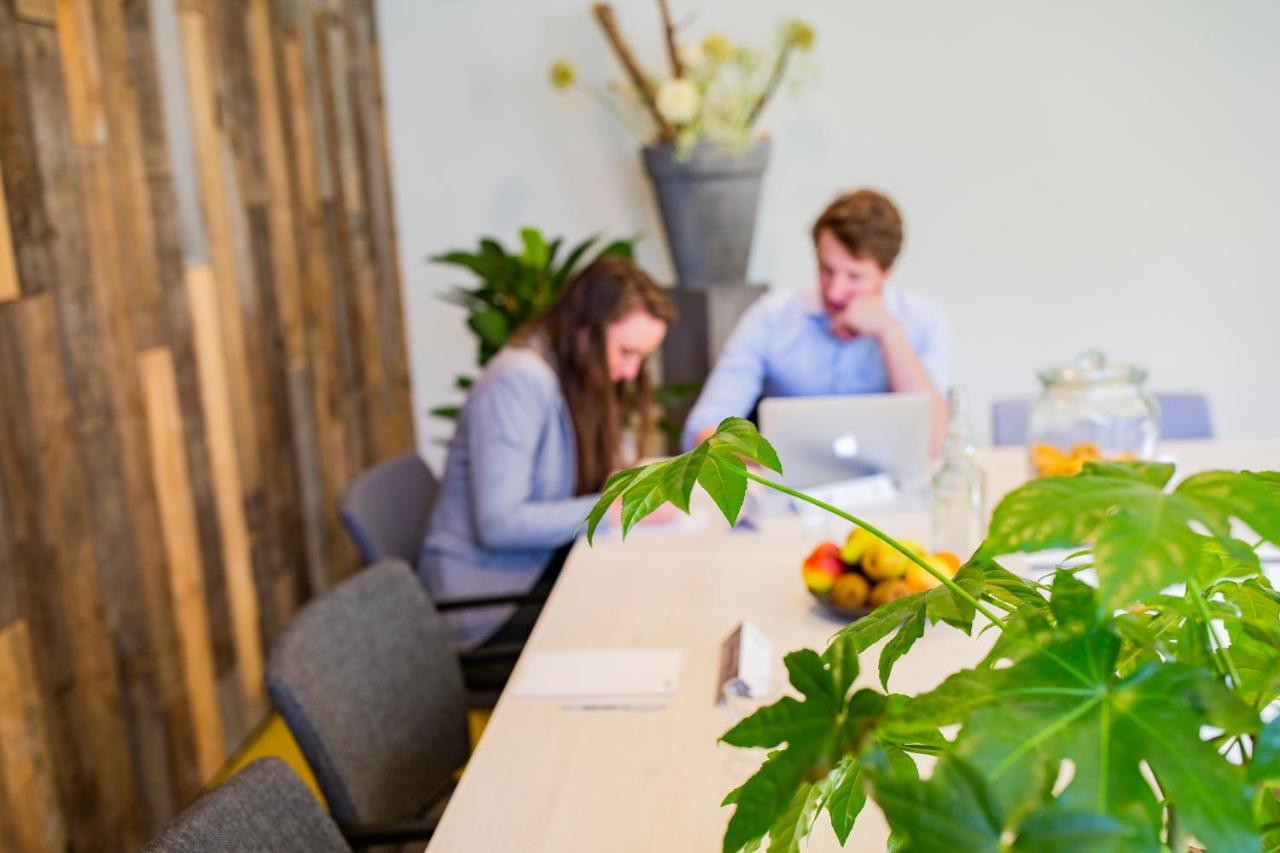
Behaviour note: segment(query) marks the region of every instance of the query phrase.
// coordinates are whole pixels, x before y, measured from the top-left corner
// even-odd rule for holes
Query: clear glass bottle
[[[970,425],[967,396],[953,388],[949,395],[949,418],[942,448],[941,465],[932,480],[932,550],[952,552],[964,562],[981,543],[985,533],[985,475],[975,458],[975,451]]]

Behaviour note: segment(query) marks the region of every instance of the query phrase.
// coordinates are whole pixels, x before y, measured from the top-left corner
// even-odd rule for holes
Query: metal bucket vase
[[[770,150],[768,140],[762,140],[745,152],[734,154],[710,144],[699,144],[685,161],[677,160],[674,145],[649,146],[643,150],[644,163],[658,199],[669,248],[679,285],[698,289],[713,284],[745,282],[754,233],[760,189]]]

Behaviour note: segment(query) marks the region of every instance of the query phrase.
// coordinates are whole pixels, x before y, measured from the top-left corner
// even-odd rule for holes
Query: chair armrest
[[[493,662],[493,661],[512,660],[519,657],[523,649],[523,644],[502,644],[487,647],[483,646],[460,653],[459,660],[464,669],[469,665]]]
[[[351,824],[340,827],[343,836],[354,849],[383,845],[396,844],[430,839],[438,825],[438,819],[425,819],[367,824]]]
[[[548,598],[545,594],[514,594],[512,595],[486,596],[442,601],[436,601],[435,606],[438,611],[457,610],[506,605],[543,604]]]

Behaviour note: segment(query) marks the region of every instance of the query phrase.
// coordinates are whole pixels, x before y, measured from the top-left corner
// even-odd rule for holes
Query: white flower
[[[691,82],[682,78],[675,78],[664,83],[657,93],[656,103],[659,111],[665,119],[677,125],[686,124],[694,119],[699,109],[700,99],[696,86]]]
[[[697,41],[688,41],[677,46],[677,55],[682,66],[686,72],[700,68],[707,58],[701,43]]]

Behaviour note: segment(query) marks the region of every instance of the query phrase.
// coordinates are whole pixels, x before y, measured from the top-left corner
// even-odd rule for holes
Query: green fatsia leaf
[[[1263,782],[1280,783],[1280,717],[1277,717],[1263,727],[1254,740],[1254,751],[1248,767],[1248,779],[1256,783]]]
[[[1049,809],[1029,815],[1018,827],[1017,837],[1010,850],[1040,853],[1078,853],[1083,850],[1092,853],[1134,853],[1138,851],[1159,849],[1154,839],[1142,829],[1109,815],[1060,809]]]
[[[1198,581],[1205,587],[1223,578],[1243,578],[1258,577],[1261,573],[1261,567],[1257,554],[1247,544],[1236,539],[1219,540],[1203,536],[1201,558],[1197,570]]]
[[[603,492],[586,520],[588,542],[592,541],[598,526],[615,500],[622,499],[622,530],[624,537],[633,526],[664,503],[669,502],[687,513],[694,484],[702,485],[731,524],[736,522],[746,494],[747,470],[744,458],[781,473],[781,466],[775,451],[750,423],[740,418],[730,418],[723,421],[711,437],[694,449],[671,459],[620,472],[609,479]]]
[[[899,634],[882,650],[879,667],[882,684],[886,684],[893,666],[923,634],[926,623],[944,622],[967,633],[971,632],[974,615],[973,605],[960,598],[949,587],[939,586],[930,590],[905,597],[873,609],[869,614],[840,630],[833,645],[848,644],[849,654],[857,655],[896,630]],[[963,566],[954,579],[957,585],[976,598],[983,592],[984,568],[976,564]]]
[[[901,776],[873,765],[871,774],[875,799],[883,811],[895,835],[901,838],[900,851],[999,851],[1005,823],[981,775],[963,761],[948,755],[938,762],[932,778],[926,781]]]
[[[1045,786],[1045,769],[1066,758],[1074,764],[1074,776],[1058,802],[1065,808],[1112,815],[1128,823],[1156,827],[1160,818],[1157,800],[1140,769],[1145,761],[1152,769],[1165,796],[1177,811],[1180,821],[1211,850],[1256,850],[1258,841],[1249,818],[1250,792],[1241,768],[1230,764],[1199,736],[1201,724],[1208,721],[1238,722],[1248,710],[1205,671],[1177,663],[1148,664],[1124,679],[1114,675],[1120,639],[1102,627],[1048,644],[1009,668],[961,671],[936,689],[907,703],[892,724],[901,728],[915,724],[928,729],[963,723],[953,753],[981,771],[1002,809],[1013,815],[1035,810]]]
[[[902,624],[894,638],[885,646],[879,659],[878,673],[882,687],[887,689],[889,677],[893,666],[911,647],[916,641],[923,636],[926,622],[925,608],[920,608]]]
[[[866,802],[867,794],[861,761],[850,755],[844,758],[833,775],[833,787],[825,805],[829,815],[834,833],[842,846],[846,843],[854,825]]]
[[[1230,641],[1230,654],[1242,679],[1241,694],[1245,700],[1256,706],[1264,705],[1275,699],[1280,692],[1280,596],[1263,577],[1242,582],[1224,581],[1213,585],[1211,593],[1220,593],[1225,603],[1234,610],[1234,615],[1223,618]]]
[[[857,748],[886,710],[887,700],[883,695],[866,689],[847,695],[858,672],[857,654],[848,640],[838,640],[821,656],[809,649],[790,653],[784,660],[793,687],[803,695],[803,701],[787,696],[744,719],[723,735],[721,740],[733,746],[775,748],[757,773],[727,797],[724,803],[737,805],[724,837],[724,850],[735,851],[768,832],[776,843],[775,831],[785,832],[788,845],[804,835],[794,833],[800,816],[812,817],[812,803],[797,807],[797,798],[808,781],[828,775],[847,753]],[[819,788],[818,794],[825,797],[829,788]]]
[[[771,755],[756,773],[731,795],[736,806],[723,839],[723,853],[734,853],[765,835],[790,804],[805,781],[806,774],[824,750],[823,744],[805,743],[792,745]]]
[[[813,818],[824,790],[823,783],[802,784],[792,799],[790,807],[774,822],[769,831],[768,853],[799,853],[801,841],[806,837],[813,822]]]
[[[1213,496],[1230,489],[1219,484],[1216,492],[1204,486],[1167,493],[1162,488],[1172,474],[1172,466],[1152,463],[1087,464],[1083,473],[1073,477],[1045,478],[1028,483],[1002,499],[993,516],[989,535],[977,555],[988,558],[1001,553],[1093,544],[1102,607],[1109,611],[1124,607],[1173,584],[1187,580],[1199,565],[1203,551],[1202,538],[1191,525],[1201,524],[1218,539],[1229,539],[1229,517],[1234,511],[1213,504]]]
[[[1280,849],[1280,802],[1277,798],[1280,789],[1272,788],[1264,788],[1259,791],[1256,803],[1255,812],[1255,823],[1262,835],[1262,853],[1277,853]]]
[[[1018,821],[1003,812],[979,770],[953,754],[940,759],[932,779],[922,781],[873,769],[875,799],[881,805],[902,851],[1031,851],[1055,853],[1082,851],[1139,851],[1156,849],[1154,836],[1114,816],[1068,809],[1055,805],[1035,811]]]
[[[1238,519],[1267,541],[1280,543],[1280,475],[1276,472],[1241,472],[1213,471],[1194,475],[1181,482],[1174,493],[1196,505],[1201,516],[1212,518],[1219,527],[1228,524],[1231,518]]]

